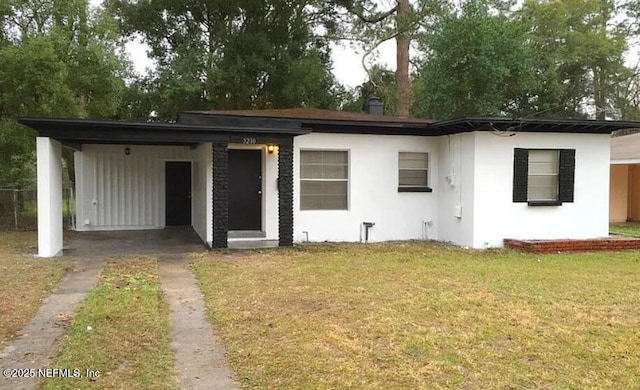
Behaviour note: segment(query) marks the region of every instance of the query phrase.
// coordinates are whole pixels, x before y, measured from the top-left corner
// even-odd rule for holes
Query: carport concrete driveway
[[[191,227],[169,227],[164,229],[150,230],[110,231],[82,232],[67,232],[68,244],[64,249],[64,254],[74,256],[111,256],[141,254],[169,254],[199,252],[205,251],[206,247]]]
[[[65,330],[55,322],[56,315],[73,313],[80,305],[87,291],[95,285],[98,276],[109,257],[141,254],[158,255],[160,270],[160,281],[166,298],[171,308],[170,319],[172,344],[175,354],[175,367],[178,387],[185,389],[235,389],[239,387],[225,359],[222,345],[206,318],[204,300],[191,271],[189,262],[184,254],[205,251],[205,247],[191,227],[159,230],[98,232],[67,232],[66,237],[68,243],[63,253],[74,262],[73,271],[67,273],[53,292],[44,302],[37,314],[19,334],[26,335],[15,339],[0,352],[0,366],[18,368],[43,368],[48,366],[56,354],[59,340]],[[0,389],[8,388],[30,390],[38,387],[37,378],[23,378],[19,379],[1,378]]]

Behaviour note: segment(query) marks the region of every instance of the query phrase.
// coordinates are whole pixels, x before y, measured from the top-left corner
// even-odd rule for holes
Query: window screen
[[[301,165],[300,181],[301,197],[301,210],[346,210],[348,202],[348,151],[300,151]]]
[[[404,152],[399,152],[399,188],[414,187],[419,187],[428,188],[428,153]]]
[[[530,150],[528,161],[528,182],[527,187],[528,201],[535,201],[558,200],[559,156],[558,150]]]

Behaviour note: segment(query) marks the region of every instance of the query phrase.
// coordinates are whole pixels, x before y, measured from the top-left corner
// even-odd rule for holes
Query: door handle
[[[262,191],[260,190],[258,190],[258,194],[261,195],[262,195]]]

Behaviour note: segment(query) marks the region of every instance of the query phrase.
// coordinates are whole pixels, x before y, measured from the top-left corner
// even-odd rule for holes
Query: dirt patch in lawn
[[[4,347],[5,343],[14,337],[19,330],[26,325],[35,314],[43,301],[51,292],[68,269],[70,262],[64,259],[42,259],[34,257],[36,238],[35,232],[0,232],[0,319],[0,351]]]

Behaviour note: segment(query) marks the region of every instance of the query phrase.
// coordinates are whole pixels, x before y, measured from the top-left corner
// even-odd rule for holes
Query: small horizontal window
[[[398,179],[398,192],[428,192],[428,171],[429,167],[428,160],[428,153],[412,152],[399,152],[398,157],[398,164],[399,168]]]

